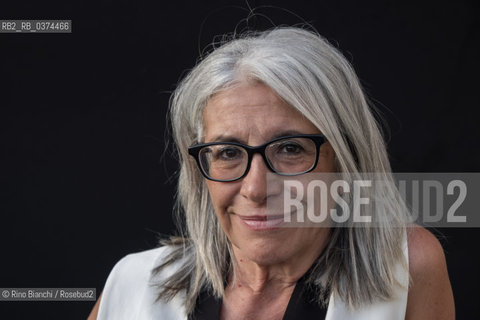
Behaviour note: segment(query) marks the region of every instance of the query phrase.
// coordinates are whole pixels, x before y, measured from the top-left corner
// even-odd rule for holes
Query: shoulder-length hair
[[[188,154],[188,146],[202,141],[203,131],[202,109],[213,95],[234,85],[240,81],[259,81],[273,89],[279,96],[313,123],[326,137],[335,151],[338,171],[350,182],[359,173],[374,172],[385,181],[393,181],[391,170],[383,138],[354,70],[342,54],[317,33],[297,27],[282,27],[267,31],[245,34],[231,38],[227,37],[190,71],[174,92],[170,102],[171,124],[180,164],[176,209],[179,220],[181,236],[162,243],[172,247],[172,251],[160,267],[155,268],[154,273],[158,273],[166,266],[173,263],[177,265],[176,272],[159,285],[159,299],[169,299],[181,292],[186,293],[186,311],[192,313],[200,290],[209,289],[217,296],[222,298],[228,273],[234,271],[231,246],[216,217],[205,182],[194,161]],[[400,197],[397,189],[391,184],[386,184],[388,196],[384,201],[386,219],[382,220],[382,227],[350,227],[333,228],[329,242],[321,256],[315,263],[309,280],[318,290],[318,303],[327,303],[326,288],[353,307],[368,304],[378,299],[385,300],[392,298],[394,287],[399,285],[394,273],[395,267],[400,263],[407,269],[402,246],[404,234],[404,225],[408,212]]]

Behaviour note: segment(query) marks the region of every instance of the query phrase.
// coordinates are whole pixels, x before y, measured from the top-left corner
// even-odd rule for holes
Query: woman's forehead
[[[230,87],[223,90],[213,95],[207,102],[207,106],[212,104],[225,106],[230,105],[239,105],[262,104],[269,105],[282,104],[289,105],[280,98],[276,92],[264,83],[256,81],[242,81],[236,83]]]
[[[204,133],[204,138],[210,141],[218,141],[219,137],[223,137],[236,138],[236,140],[249,140],[249,137],[255,139],[267,139],[278,136],[281,132],[318,133],[318,129],[297,110],[283,100],[271,89],[265,84],[252,84],[238,85],[229,89],[224,90],[210,99],[203,111]]]

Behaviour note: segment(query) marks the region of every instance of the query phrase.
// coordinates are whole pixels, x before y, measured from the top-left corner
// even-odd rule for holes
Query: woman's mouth
[[[280,227],[280,225],[284,223],[284,215],[255,215],[253,216],[239,216],[243,223],[250,229],[257,231],[271,230]]]

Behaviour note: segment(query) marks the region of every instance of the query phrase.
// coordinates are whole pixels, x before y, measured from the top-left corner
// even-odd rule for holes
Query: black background
[[[114,263],[126,254],[155,247],[159,235],[173,233],[172,208],[177,164],[167,147],[166,114],[169,96],[183,72],[193,66],[201,50],[217,35],[232,31],[240,20],[248,16],[247,1],[147,2],[146,1],[86,1],[20,1],[0,4],[0,19],[72,19],[72,34],[0,34],[0,287],[95,287],[100,292]],[[353,64],[367,92],[380,110],[388,126],[387,141],[394,172],[477,172],[480,164],[479,93],[479,13],[477,1],[439,1],[408,4],[404,1],[250,1],[252,7],[270,6],[257,9],[278,24],[303,23],[290,10],[312,24],[344,53]],[[476,319],[480,313],[478,229],[444,229],[435,231],[444,246],[455,298],[458,319]],[[0,317],[9,316],[14,319],[41,318],[84,319],[93,307],[94,302],[0,302]],[[252,27],[266,28],[269,22],[258,15],[247,23]]]

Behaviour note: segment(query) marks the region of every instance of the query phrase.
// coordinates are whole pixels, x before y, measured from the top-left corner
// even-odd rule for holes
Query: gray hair
[[[178,214],[181,236],[162,243],[172,247],[172,251],[162,265],[153,271],[158,272],[167,265],[178,262],[177,272],[159,285],[159,298],[170,299],[181,291],[186,291],[186,309],[189,314],[193,311],[197,297],[202,289],[210,289],[217,297],[222,297],[228,273],[234,271],[231,246],[216,217],[205,182],[193,159],[188,154],[188,147],[202,140],[203,130],[202,110],[211,96],[242,81],[259,81],[270,87],[284,100],[311,121],[326,137],[335,151],[338,171],[349,182],[361,173],[373,172],[385,181],[393,181],[385,144],[378,125],[373,115],[354,70],[342,54],[317,33],[296,27],[284,27],[262,32],[250,33],[224,40],[183,79],[173,94],[170,102],[171,122],[180,164],[176,210]],[[384,191],[386,205],[383,214],[388,216],[379,228],[353,226],[333,228],[328,245],[314,266],[308,280],[319,290],[318,303],[326,303],[327,299],[325,288],[329,288],[349,305],[360,306],[374,301],[390,299],[398,282],[394,274],[395,267],[399,262],[406,268],[402,247],[404,224],[408,215],[408,210],[401,200],[397,189],[388,183]]]

